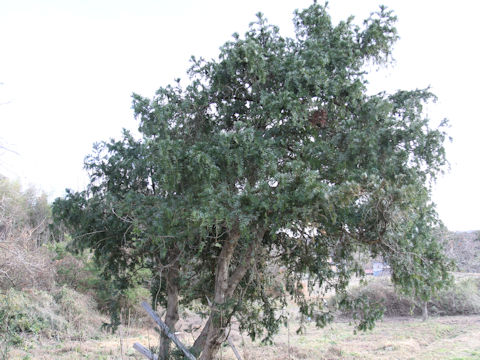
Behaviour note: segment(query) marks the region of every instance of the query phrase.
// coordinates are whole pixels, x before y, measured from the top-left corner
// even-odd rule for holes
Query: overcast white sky
[[[133,91],[151,97],[157,88],[173,82],[174,77],[184,78],[190,56],[215,57],[219,48],[235,32],[244,33],[258,11],[262,11],[272,24],[279,25],[283,35],[291,35],[293,28],[291,21],[293,9],[307,7],[312,1],[246,0],[240,1],[218,0],[192,1],[132,0],[0,0],[0,144],[16,152],[0,151],[0,173],[44,190],[52,198],[62,195],[65,188],[82,189],[87,182],[82,160],[90,152],[94,142],[119,136],[123,127],[135,129],[137,124],[132,115],[130,95]],[[398,27],[400,38],[393,53],[397,64],[371,76],[371,91],[422,88],[430,86],[440,101],[428,108],[428,115],[437,122],[446,116],[451,122],[450,134],[454,140],[447,148],[451,169],[438,182],[434,194],[440,216],[450,230],[480,230],[480,218],[477,209],[480,202],[479,180],[480,170],[478,139],[480,127],[478,105],[479,67],[479,32],[476,22],[477,10],[475,1],[393,0],[336,0],[330,2],[330,11],[335,21],[354,15],[359,22],[382,3],[393,9],[399,18]]]

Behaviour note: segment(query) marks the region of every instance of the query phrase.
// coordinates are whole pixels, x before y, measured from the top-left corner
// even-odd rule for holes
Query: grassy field
[[[455,286],[440,293],[438,300],[432,299],[429,305],[436,309],[434,314],[464,314],[455,316],[432,316],[426,323],[417,317],[412,317],[412,303],[404,304],[405,300],[395,294],[388,278],[373,278],[363,286],[361,296],[385,303],[390,314],[371,331],[355,334],[351,325],[346,321],[338,321],[321,330],[307,324],[305,333],[298,335],[298,310],[292,302],[286,310],[291,314],[289,328],[282,328],[271,346],[253,342],[233,329],[229,336],[245,360],[263,359],[267,360],[370,359],[448,359],[453,360],[480,359],[480,285],[477,274],[457,274]],[[0,360],[11,359],[31,360],[36,359],[60,360],[75,359],[143,359],[132,347],[134,342],[138,342],[150,348],[158,344],[158,336],[147,318],[134,318],[133,324],[143,324],[143,328],[121,326],[115,335],[99,331],[101,322],[108,319],[95,310],[94,304],[88,296],[79,294],[69,288],[60,288],[52,295],[44,291],[11,291],[3,298],[5,311],[16,314],[10,323],[28,331],[13,336],[10,342],[0,340]],[[184,344],[191,345],[202,324],[201,318],[192,311],[184,311],[178,325],[179,337]],[[219,356],[220,360],[236,360],[230,346],[224,346]],[[13,343],[6,358],[4,346]],[[197,333],[192,335],[187,329],[196,329]],[[356,290],[353,286],[353,296]]]
[[[292,324],[289,330],[285,328],[276,338],[273,345],[263,346],[257,343],[252,344],[248,339],[235,332],[231,334],[231,338],[239,350],[244,360],[263,359],[269,360],[320,359],[444,359],[456,360],[480,359],[480,316],[453,316],[432,318],[425,322],[415,318],[388,318],[377,324],[374,330],[364,333],[354,334],[351,326],[346,322],[337,322],[323,329],[317,329],[313,326],[307,326],[306,334],[300,335],[295,334],[296,324]],[[156,344],[156,334],[153,330],[121,328],[116,335],[103,335],[97,340],[58,342],[50,341],[37,342],[32,340],[25,342],[22,349],[15,349],[9,354],[12,359],[142,359],[132,348],[133,342],[139,342],[146,346]],[[229,347],[224,347],[218,358],[224,360],[235,360],[233,353]],[[191,343],[191,335],[184,332],[178,336],[186,343]]]

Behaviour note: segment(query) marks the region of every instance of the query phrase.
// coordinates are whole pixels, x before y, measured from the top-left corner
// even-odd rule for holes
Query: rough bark
[[[208,330],[200,358],[200,360],[211,360],[218,350],[221,343],[221,338],[224,331],[224,327],[226,323],[222,313],[222,305],[225,304],[228,287],[229,273],[229,269],[232,257],[237,246],[240,235],[239,229],[236,229],[230,232],[228,239],[224,244],[218,258],[215,274],[215,285],[214,300],[211,309],[211,313],[209,319]]]
[[[202,330],[201,334],[197,337],[191,349],[192,352],[196,355],[200,354],[205,345],[210,326],[211,319],[209,318],[206,323]]]
[[[166,273],[167,302],[167,306],[165,318],[165,323],[172,332],[175,333],[175,326],[179,319],[178,307],[179,301],[179,287],[178,280],[179,272],[178,263],[176,260],[168,269]],[[159,360],[164,360],[168,359],[171,341],[163,331],[160,338],[159,355]]]
[[[232,315],[231,312],[225,314],[222,310],[222,305],[231,299],[240,282],[244,277],[251,265],[254,255],[254,251],[256,246],[266,232],[262,231],[258,234],[257,239],[252,240],[242,257],[242,261],[238,264],[234,271],[229,276],[229,269],[232,257],[238,242],[239,234],[235,233],[230,236],[229,240],[222,248],[216,270],[214,303],[212,305],[210,317],[201,334],[197,339],[199,348],[203,348],[199,360],[212,360],[218,351],[220,346],[225,339],[225,331],[230,323]]]

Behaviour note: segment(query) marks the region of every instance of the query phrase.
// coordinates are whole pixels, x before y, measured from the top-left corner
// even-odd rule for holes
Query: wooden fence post
[[[174,343],[185,355],[189,360],[197,360],[180,341],[175,335],[153,310],[147,302],[142,302],[141,305],[150,316],[160,328]],[[140,344],[134,343],[134,348],[145,356],[151,360],[156,360],[159,358],[153,354],[147,349]]]
[[[234,353],[235,357],[236,355],[237,360],[242,360],[242,359],[239,353],[234,344],[230,338],[227,339],[227,340]]]
[[[150,350],[146,348],[142,345],[138,343],[134,343],[133,348],[142,354],[150,360],[158,360],[158,356],[153,354]]]

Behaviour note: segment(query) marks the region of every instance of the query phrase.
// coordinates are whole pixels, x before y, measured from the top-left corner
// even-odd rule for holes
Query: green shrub
[[[123,324],[134,323],[137,319],[146,317],[140,306],[141,301],[150,298],[150,292],[143,285],[147,279],[151,278],[151,272],[147,269],[140,269],[131,281],[137,285],[119,292],[113,280],[107,280],[102,275],[102,269],[96,262],[91,253],[85,251],[77,254],[72,254],[68,248],[67,242],[59,242],[49,246],[52,253],[55,254],[54,259],[56,271],[56,281],[58,285],[63,286],[67,285],[78,292],[89,295],[95,300],[97,307],[102,313],[109,314],[114,313]]]
[[[22,338],[15,333],[15,329],[16,325],[15,322],[14,313],[11,308],[11,298],[1,295],[0,296],[0,359],[5,360],[9,358],[9,354],[11,346],[17,346],[22,344]]]
[[[35,297],[37,300],[37,304],[31,301],[30,296],[25,292],[10,289],[5,295],[0,295],[0,319],[5,323],[9,330],[15,333],[23,333],[38,334],[47,329],[51,328],[56,323],[53,317],[47,315],[43,307],[48,300],[48,294],[41,292]]]
[[[88,266],[92,260],[90,254],[86,253],[78,254],[73,254],[68,251],[68,245],[67,240],[63,242],[51,243],[48,247],[51,252],[56,271],[56,276],[55,278],[57,285],[61,286],[66,285],[73,289],[83,293],[89,293],[89,278],[96,275],[88,267]],[[66,237],[69,240],[68,234]]]
[[[91,278],[91,288],[95,289],[94,296],[99,308],[102,313],[108,313],[111,318],[110,324],[105,324],[106,327],[115,330],[119,324],[123,324],[127,325],[138,324],[148,318],[145,312],[140,305],[142,301],[146,300],[148,301],[151,297],[150,291],[146,287],[142,285],[142,279],[148,276],[139,272],[137,275],[138,279],[131,279],[137,285],[121,290],[116,286],[114,280],[106,280],[100,276]]]

